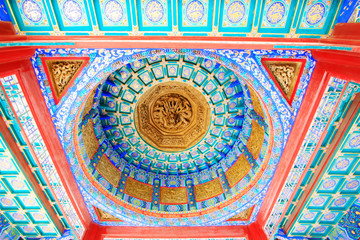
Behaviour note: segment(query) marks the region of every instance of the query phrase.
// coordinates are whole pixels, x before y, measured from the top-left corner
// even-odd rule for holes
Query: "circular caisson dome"
[[[210,213],[223,208],[238,200],[258,181],[269,160],[272,131],[267,121],[268,118],[256,93],[242,78],[229,69],[213,60],[190,55],[168,54],[139,59],[122,66],[111,74],[90,93],[77,120],[78,127],[75,140],[78,144],[77,153],[86,176],[92,184],[110,200],[134,212],[155,217],[166,218],[192,217]]]
[[[190,148],[200,141],[205,136],[210,124],[210,106],[201,92],[187,83],[170,81],[152,87],[141,96],[135,108],[135,126],[140,136],[148,143],[152,146],[162,151],[176,152]]]

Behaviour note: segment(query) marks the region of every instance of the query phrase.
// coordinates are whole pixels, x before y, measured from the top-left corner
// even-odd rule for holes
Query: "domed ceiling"
[[[106,49],[60,50],[38,50],[39,59],[45,57],[89,57],[90,61],[81,74],[57,105],[47,88],[42,84],[46,100],[76,180],[90,211],[96,219],[93,206],[122,221],[102,223],[107,225],[187,226],[248,224],[254,220],[264,198],[307,86],[314,64],[309,53],[301,51],[196,50],[157,49],[129,50]],[[304,62],[304,74],[300,76],[293,95],[293,102],[289,102],[266,73],[260,61],[271,57],[290,62],[298,59]],[[250,208],[252,214],[246,222],[225,221]],[[41,61],[37,61],[34,67],[41,66]]]
[[[85,173],[94,186],[118,204],[143,214],[162,217],[197,216],[205,211],[209,213],[217,210],[237,200],[237,195],[244,195],[257,182],[269,160],[268,148],[272,143],[272,130],[266,120],[265,113],[255,91],[248,87],[247,83],[232,71],[216,62],[205,58],[173,54],[140,59],[124,66],[114,72],[89,95],[82,114],[78,120],[78,155]]]

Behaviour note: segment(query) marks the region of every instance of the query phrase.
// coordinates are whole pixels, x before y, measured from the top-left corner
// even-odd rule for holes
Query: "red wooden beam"
[[[268,238],[251,238],[249,232],[249,228],[246,226],[226,226],[196,227],[131,227],[125,226],[119,227],[103,226],[93,223],[88,229],[83,238],[85,240],[98,240],[106,238],[128,238],[132,239],[137,238],[194,238],[198,239],[205,238],[205,239],[212,238],[228,238],[245,237],[248,239],[260,240]],[[262,231],[257,228],[257,230]]]
[[[315,50],[311,52],[313,56],[318,62],[318,64],[321,63],[324,68],[324,70],[334,77],[349,81],[360,83],[360,78],[359,74],[360,70],[360,53],[352,52],[339,51],[321,50]]]
[[[299,214],[300,214],[303,207],[310,196],[314,188],[320,179],[326,167],[332,158],[338,148],[339,145],[343,139],[348,134],[346,134],[354,119],[357,115],[357,113],[360,108],[360,94],[357,94],[338,129],[337,132],[332,140],[330,145],[326,151],[324,156],[321,161],[319,165],[316,169],[313,176],[307,186],[304,190],[304,192],[295,207],[292,214],[289,217],[284,229],[287,233],[291,227]]]
[[[309,128],[327,85],[329,79],[326,74],[322,65],[318,63],[316,66],[307,90],[302,104],[297,116],[291,132],[277,168],[268,191],[256,220],[260,226],[265,226],[266,222],[269,217],[274,206],[275,205],[290,170],[294,162]]]
[[[84,201],[72,174],[62,147],[49,113],[38,82],[34,73],[32,65],[29,58],[31,48],[25,48],[13,52],[14,56],[19,51],[20,54],[25,52],[23,60],[17,60],[5,62],[0,61],[0,75],[11,74],[11,72],[19,72],[19,81],[32,113],[52,159],[54,162],[55,167],[68,194],[81,220],[86,228],[92,221],[91,217],[87,209]],[[32,53],[34,53],[34,49],[32,49]],[[10,50],[7,54],[11,54]]]
[[[347,40],[352,39],[358,41],[360,41],[360,23],[340,23],[336,24],[330,37],[334,39],[343,39]]]

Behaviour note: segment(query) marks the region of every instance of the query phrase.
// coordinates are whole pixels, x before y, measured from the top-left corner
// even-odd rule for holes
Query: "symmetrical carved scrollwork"
[[[153,188],[151,185],[145,184],[141,182],[137,181],[132,178],[128,177],[127,180],[124,192],[129,195],[136,198],[141,199],[145,201],[151,202],[152,200],[152,196]]]
[[[96,167],[97,171],[107,180],[115,187],[119,186],[118,185],[118,183],[121,177],[121,173],[110,161],[106,156],[107,155],[103,155],[99,161]]]
[[[241,155],[231,168],[226,171],[225,174],[229,183],[230,187],[232,187],[236,185],[246,174],[250,171],[251,167],[247,160],[243,154],[241,154]]]
[[[261,149],[263,145],[265,135],[265,131],[257,122],[253,120],[252,123],[252,128],[251,133],[249,139],[247,143],[247,147],[250,151],[255,159],[258,158],[261,151]]]
[[[221,183],[219,178],[217,178],[213,180],[199,185],[195,185],[194,189],[195,193],[196,201],[202,201],[219,195],[223,193],[223,191]]]
[[[249,219],[252,213],[253,209],[253,207],[250,207],[245,210],[234,216],[230,219],[227,221],[245,221]]]

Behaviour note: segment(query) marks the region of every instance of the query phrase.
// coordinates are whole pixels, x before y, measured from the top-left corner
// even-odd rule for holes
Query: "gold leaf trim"
[[[261,149],[262,148],[265,135],[265,132],[257,122],[253,120],[252,123],[252,130],[248,141],[247,146],[250,151],[255,159],[257,159],[260,153]]]
[[[252,168],[243,154],[241,154],[239,158],[237,160],[225,173],[226,176],[230,186],[231,187],[235,186],[249,171]]]
[[[187,189],[184,187],[171,188],[169,187],[161,187],[160,190],[160,202],[166,204],[185,204],[188,202],[187,193]]]
[[[91,120],[83,127],[82,132],[82,136],[86,152],[89,158],[91,159],[95,153],[96,153],[99,146],[99,144],[95,135],[92,122]]]
[[[59,98],[73,78],[78,72],[85,61],[86,60],[58,60],[54,59],[56,60],[45,60],[45,63],[49,71],[50,77],[56,97]]]
[[[119,186],[118,185],[118,183],[121,177],[121,173],[110,161],[104,154],[99,161],[96,167],[97,171],[108,181],[115,187]]]
[[[213,180],[199,185],[195,185],[194,189],[195,193],[196,201],[202,201],[219,195],[223,193],[223,189],[219,178],[217,178]]]
[[[153,201],[152,200],[152,195],[153,189],[151,185],[145,184],[135,180],[131,178],[128,178],[126,184],[124,192],[129,195],[136,198],[149,202]]]
[[[249,208],[248,208],[245,210],[236,215],[226,221],[246,221],[250,219],[252,213],[253,207],[253,206]]]
[[[96,89],[94,89],[90,94],[85,104],[84,109],[82,115],[82,117],[86,116],[91,110],[93,106],[93,102],[96,91]]]
[[[122,220],[105,211],[103,211],[103,210],[99,208],[95,208],[98,214],[99,220],[100,221],[122,221]]]
[[[296,81],[300,72],[300,71],[302,64],[301,62],[285,61],[264,61],[264,63],[267,67],[271,73],[278,84],[278,85],[289,101],[295,89]]]
[[[251,98],[253,105],[254,111],[264,118],[264,114],[263,109],[261,105],[261,103],[257,95],[253,89],[249,87],[249,90]]]

